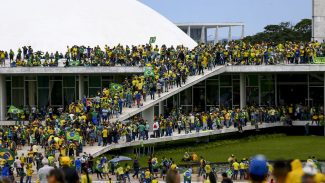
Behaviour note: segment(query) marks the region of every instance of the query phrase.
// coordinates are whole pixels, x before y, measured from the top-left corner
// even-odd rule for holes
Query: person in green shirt
[[[142,137],[143,141],[145,138],[145,127],[142,123],[141,124],[140,123],[138,127],[139,137],[139,141]]]

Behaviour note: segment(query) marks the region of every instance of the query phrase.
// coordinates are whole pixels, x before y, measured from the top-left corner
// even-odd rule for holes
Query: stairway
[[[181,87],[176,88],[178,87],[175,86],[167,92],[161,93],[161,97],[158,97],[158,94],[155,95],[155,99],[153,100],[150,99],[150,96],[147,96],[147,101],[142,103],[144,105],[139,108],[135,107],[129,108],[123,108],[122,114],[117,117],[119,118],[116,118],[115,114],[114,117],[109,120],[113,122],[116,121],[121,121],[126,120],[131,117],[155,105],[162,101],[163,101],[174,95],[179,93],[184,90],[210,77],[221,74],[225,72],[225,66],[217,66],[211,70],[206,70],[204,71],[204,75],[200,75],[190,76],[187,78],[187,82]]]

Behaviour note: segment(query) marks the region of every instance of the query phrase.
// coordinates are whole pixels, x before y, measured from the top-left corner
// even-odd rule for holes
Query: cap
[[[303,169],[303,171],[305,174],[312,175],[312,176],[317,174],[318,171],[316,167],[315,168],[315,164],[311,162],[307,162]]]
[[[268,172],[267,162],[264,156],[262,155],[258,155],[254,157],[251,161],[249,167],[249,173],[257,176],[265,176]]]

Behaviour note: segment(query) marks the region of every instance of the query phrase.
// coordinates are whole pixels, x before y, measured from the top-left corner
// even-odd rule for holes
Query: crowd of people
[[[166,136],[171,136],[176,133],[181,134],[196,133],[207,130],[216,130],[224,128],[228,128],[232,126],[240,131],[249,123],[258,127],[259,123],[266,123],[282,121],[290,126],[292,120],[311,120],[312,125],[319,125],[324,123],[323,107],[308,107],[300,104],[294,105],[274,107],[266,107],[248,106],[242,109],[238,108],[231,108],[217,107],[208,112],[197,112],[185,113],[177,109],[173,109],[170,113],[163,114],[156,116],[150,121],[145,120],[141,117],[136,115],[127,121],[110,121],[109,109],[102,105],[87,106],[85,99],[84,102],[73,103],[65,110],[58,110],[58,113],[54,113],[51,107],[44,111],[40,111],[34,107],[31,109],[25,109],[24,113],[18,114],[17,125],[13,126],[3,126],[0,130],[0,147],[12,149],[15,152],[25,146],[41,145],[41,147],[46,149],[47,154],[55,154],[56,151],[61,151],[63,156],[68,154],[77,155],[83,151],[83,147],[87,145],[105,146],[116,143],[125,142],[131,142],[137,140],[147,140],[151,138],[158,138]],[[24,118],[28,118],[26,123]]]
[[[312,63],[314,58],[323,54],[324,48],[319,42],[301,43],[294,43],[288,42],[281,44],[264,43],[253,45],[247,43],[234,41],[226,44],[206,45],[202,44],[191,50],[182,46],[174,47],[153,47],[149,45],[126,47],[120,45],[112,48],[105,46],[104,50],[98,46],[93,48],[82,46],[67,47],[67,51],[64,55],[58,52],[49,54],[40,51],[34,52],[32,46],[24,47],[16,53],[12,50],[8,52],[0,51],[0,62],[3,67],[7,58],[12,66],[58,66],[60,59],[65,59],[65,66],[145,66],[152,69],[143,75],[135,75],[131,78],[126,78],[124,82],[109,88],[105,88],[96,95],[91,98],[84,96],[82,100],[74,102],[63,108],[55,109],[50,106],[46,108],[26,107],[22,112],[11,114],[12,118],[17,121],[16,126],[0,127],[0,148],[8,149],[16,153],[27,145],[31,148],[27,155],[21,155],[16,162],[17,173],[22,179],[26,178],[26,182],[30,182],[34,163],[39,173],[43,167],[53,166],[56,161],[55,155],[59,154],[59,165],[66,168],[67,172],[72,170],[66,166],[73,164],[77,169],[78,173],[84,172],[87,176],[81,176],[81,180],[85,180],[89,183],[88,169],[84,170],[82,163],[93,162],[91,172],[96,172],[99,178],[108,175],[108,167],[113,168],[106,159],[100,159],[99,163],[90,156],[82,154],[84,145],[90,145],[107,146],[111,144],[171,136],[175,133],[197,133],[201,131],[228,128],[232,126],[242,132],[247,123],[251,123],[258,128],[258,123],[283,121],[289,124],[293,119],[304,120],[309,120],[318,125],[324,122],[323,107],[308,107],[300,104],[275,107],[268,107],[248,106],[242,109],[234,108],[217,107],[210,111],[186,113],[174,108],[170,113],[162,114],[149,121],[145,120],[139,116],[135,116],[126,122],[110,120],[122,114],[124,108],[141,107],[149,96],[153,99],[175,87],[181,87],[190,76],[203,74],[205,69],[211,69],[217,65],[230,64],[250,65],[288,63]],[[52,169],[48,177],[60,182],[70,181],[59,178],[62,172],[56,169]],[[164,167],[162,175],[167,174],[173,165],[172,160],[163,160]],[[130,168],[126,164],[124,168],[116,169],[117,172],[129,175]],[[9,163],[4,163],[3,176],[11,174]],[[148,182],[148,174],[145,170],[142,180]],[[38,153],[38,146],[45,150],[45,154]],[[151,174],[155,171],[149,167]],[[204,178],[211,177],[207,173]],[[150,175],[150,182],[154,181]],[[110,172],[115,174],[115,170]]]
[[[317,42],[308,42],[304,43],[300,42],[286,42],[278,44],[270,42],[266,42],[254,44],[238,41],[234,41],[227,43],[219,43],[215,45],[204,45],[204,54],[195,48],[192,50],[181,46],[176,48],[163,46],[160,48],[157,46],[152,46],[148,44],[136,46],[125,46],[119,45],[112,47],[105,45],[103,49],[98,46],[93,47],[85,46],[79,46],[75,45],[71,47],[68,46],[66,52],[62,53],[58,51],[50,53],[45,51],[34,51],[31,46],[20,47],[16,53],[12,50],[6,51],[0,51],[0,57],[1,65],[4,66],[5,59],[9,59],[11,66],[58,66],[59,59],[65,59],[65,66],[114,66],[118,65],[127,66],[144,66],[148,64],[162,61],[169,64],[176,61],[176,58],[184,60],[186,57],[187,63],[187,67],[194,67],[198,66],[197,57],[202,57],[202,64],[207,67],[210,64],[232,64],[249,65],[289,63],[313,63],[313,59],[317,56],[324,56],[324,46]],[[195,64],[192,62],[196,60]]]
[[[168,183],[180,183],[182,178],[184,183],[190,183],[194,179],[207,183],[215,183],[218,181],[224,183],[231,183],[238,180],[262,183],[268,182],[273,183],[292,183],[296,182],[303,183],[321,183],[325,182],[325,176],[322,172],[322,167],[315,157],[308,158],[303,164],[300,160],[268,162],[264,156],[259,155],[249,158],[244,158],[240,161],[232,154],[228,159],[229,166],[213,163],[206,160],[201,156],[198,167],[194,164],[190,166],[178,167],[172,159],[165,158],[159,159],[151,155],[148,160],[148,165],[142,168],[136,157],[131,164],[109,160],[104,156],[96,159],[86,154],[82,156],[74,159],[65,156],[59,158],[56,163],[49,157],[44,157],[41,155],[37,160],[23,156],[17,157],[12,168],[7,164],[1,166],[1,176],[0,181],[5,182],[11,182],[15,179],[22,183],[26,180],[26,182],[31,182],[32,176],[34,171],[32,167],[37,163],[37,168],[36,181],[42,183],[92,183],[95,172],[98,180],[105,180],[111,183],[114,181],[121,182],[133,182],[137,181],[141,183],[158,183],[158,180]]]

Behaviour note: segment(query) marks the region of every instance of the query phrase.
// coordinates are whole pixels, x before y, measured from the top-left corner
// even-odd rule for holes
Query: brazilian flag
[[[110,88],[110,90],[113,94],[123,91],[123,86],[120,84],[115,83],[111,83]]]
[[[66,133],[68,134],[65,136],[67,136],[67,140],[72,140],[79,141],[80,140],[80,136],[78,132],[72,131]]]
[[[80,65],[80,61],[76,60],[77,61],[70,60],[69,62],[69,66],[79,66]]]
[[[146,67],[144,71],[144,76],[147,77],[154,77],[154,72],[152,68],[150,67]]]
[[[15,159],[15,155],[14,152],[8,149],[4,148],[0,148],[0,158],[6,160],[6,163],[7,161],[9,165],[12,165]]]

